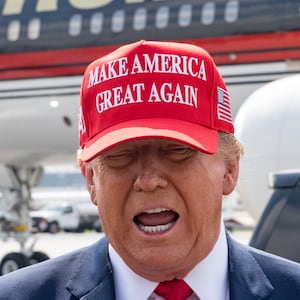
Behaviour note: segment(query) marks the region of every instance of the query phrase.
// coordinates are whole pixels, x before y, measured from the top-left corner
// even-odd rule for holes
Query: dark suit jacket
[[[0,300],[73,300],[77,299],[86,300],[115,300],[112,269],[108,254],[107,239],[103,239],[91,246],[20,270],[0,277]],[[271,255],[240,244],[228,237],[229,253],[229,274],[230,300],[266,299],[271,300],[295,300],[300,299],[300,265]]]

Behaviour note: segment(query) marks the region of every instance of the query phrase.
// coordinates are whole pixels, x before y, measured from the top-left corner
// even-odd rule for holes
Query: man
[[[231,193],[236,185],[242,148],[233,135],[234,130],[230,112],[229,96],[225,85],[211,57],[201,48],[187,44],[139,41],[122,47],[88,66],[82,82],[79,122],[80,140],[79,162],[93,203],[97,206],[106,238],[92,246],[7,275],[0,279],[0,299],[106,299],[128,300],[167,299],[235,300],[260,299],[282,300],[287,299],[300,299],[300,265],[239,244],[226,234],[222,221],[222,197]]]

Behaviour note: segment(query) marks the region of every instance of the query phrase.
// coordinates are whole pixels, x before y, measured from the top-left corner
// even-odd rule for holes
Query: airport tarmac
[[[96,232],[74,233],[69,233],[61,232],[56,234],[40,233],[33,235],[34,238],[36,238],[36,243],[34,247],[34,251],[40,251],[45,253],[51,258],[55,257],[79,248],[87,246],[95,242],[99,239],[105,234]],[[1,240],[0,243],[0,260],[6,254],[10,252],[19,252],[20,248],[19,244],[13,239],[10,239],[5,242]],[[241,242],[241,243],[248,244],[251,236],[252,230],[239,229],[231,232],[235,239]],[[32,238],[28,240],[28,246],[32,242]]]

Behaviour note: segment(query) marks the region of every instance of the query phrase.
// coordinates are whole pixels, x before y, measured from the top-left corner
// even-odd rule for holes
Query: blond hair
[[[220,132],[218,134],[218,150],[223,156],[225,160],[230,160],[239,159],[243,154],[243,146],[239,140],[232,133]]]

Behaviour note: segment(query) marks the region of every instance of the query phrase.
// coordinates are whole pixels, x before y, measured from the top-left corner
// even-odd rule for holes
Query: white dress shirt
[[[190,273],[184,278],[185,282],[193,289],[194,293],[187,300],[229,300],[228,271],[228,251],[227,242],[224,225],[222,224],[219,237],[214,247],[207,257],[194,267]],[[109,243],[109,253],[112,264],[114,281],[115,286],[116,300],[130,300],[134,299],[145,300],[160,300],[164,299],[153,293],[158,283],[147,280],[133,272],[126,264]]]

